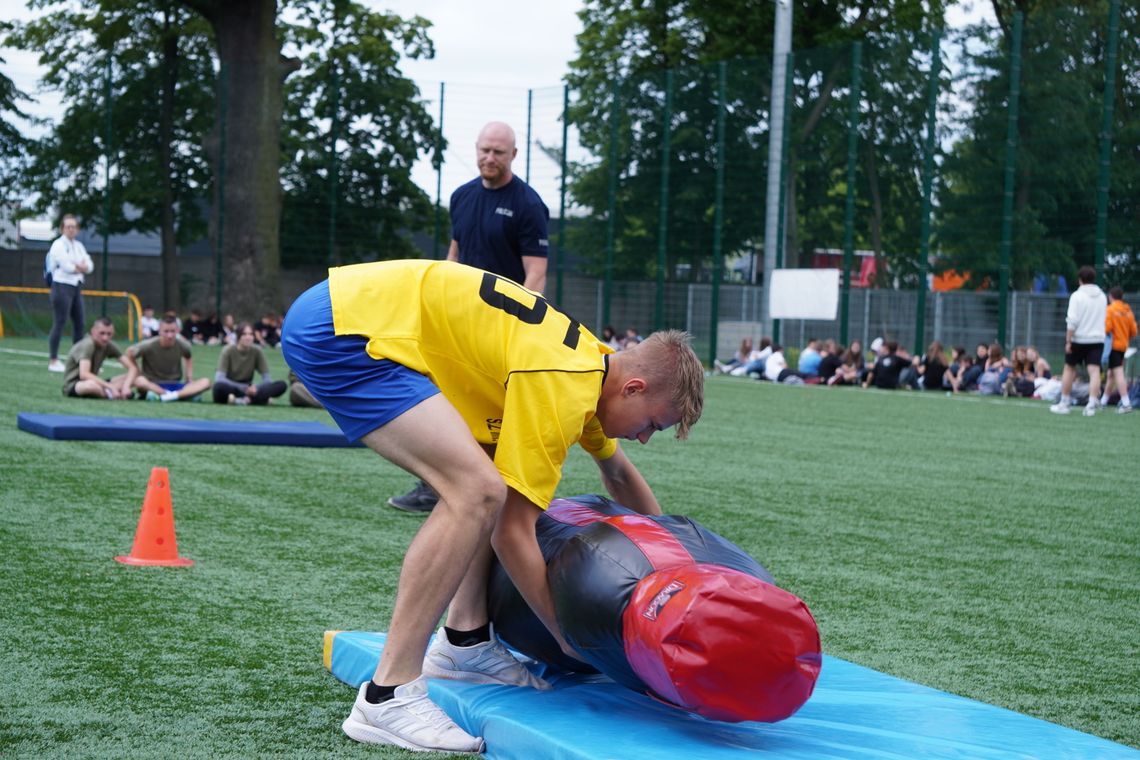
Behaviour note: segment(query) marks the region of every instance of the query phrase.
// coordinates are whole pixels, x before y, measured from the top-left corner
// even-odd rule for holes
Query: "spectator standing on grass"
[[[75,343],[67,355],[62,392],[65,397],[84,397],[122,400],[130,398],[132,385],[138,373],[137,367],[129,355],[123,353],[113,341],[114,327],[110,319],[102,317],[95,320],[87,336]],[[125,374],[106,379],[99,376],[104,359],[117,359],[126,370]]]
[[[251,324],[242,322],[237,329],[237,343],[222,349],[214,379],[213,398],[215,403],[243,405],[267,405],[270,399],[283,395],[287,389],[285,381],[272,381],[266,359],[261,349],[255,343],[255,330]],[[261,375],[261,384],[253,384],[255,372]]]
[[[554,496],[569,447],[578,442],[595,460],[606,488],[615,500],[642,514],[661,514],[654,494],[616,439],[647,443],[656,432],[675,426],[680,439],[698,419],[703,406],[704,369],[683,332],[657,332],[635,347],[616,353],[543,298],[505,278],[451,262],[389,261],[331,269],[329,279],[302,294],[291,308],[283,340],[284,358],[350,439],[359,440],[385,458],[431,481],[441,497],[406,551],[388,636],[373,679],[362,684],[343,730],[356,741],[395,744],[411,749],[481,752],[483,741],[462,731],[429,697],[424,676],[549,689],[497,642],[488,619],[486,593],[492,553],[496,555],[530,607],[568,656],[579,656],[562,637],[535,532],[536,521]],[[433,641],[431,635],[446,607],[447,621]]]
[[[1109,290],[1109,303],[1106,310],[1105,333],[1111,335],[1111,348],[1108,360],[1108,374],[1105,384],[1105,390],[1101,400],[1101,406],[1107,406],[1111,388],[1114,385],[1121,398],[1116,411],[1121,414],[1131,412],[1132,408],[1123,366],[1124,355],[1130,343],[1137,335],[1137,323],[1131,308],[1123,299],[1123,289],[1119,286],[1115,286]]]
[[[145,393],[147,400],[166,402],[195,399],[210,388],[210,380],[206,378],[193,379],[192,345],[180,336],[176,320],[171,317],[164,317],[156,337],[146,339],[128,348],[127,354],[140,368],[132,386]]]
[[[52,306],[53,322],[49,337],[49,372],[64,372],[66,366],[57,358],[64,324],[70,318],[72,325],[72,338],[73,346],[84,340],[85,312],[82,291],[85,276],[94,270],[93,261],[82,243],[76,239],[80,228],[77,217],[68,213],[62,219],[60,236],[53,241],[47,255],[45,267],[51,278],[49,298]]]
[[[1088,265],[1081,267],[1078,273],[1079,286],[1070,296],[1066,318],[1065,364],[1062,376],[1062,389],[1060,402],[1049,407],[1051,412],[1059,414],[1068,414],[1072,405],[1072,389],[1078,366],[1086,364],[1089,376],[1089,397],[1083,415],[1094,416],[1099,403],[1100,389],[1100,362],[1106,335],[1105,329],[1107,306],[1105,294],[1096,284],[1096,270]]]
[[[517,154],[516,138],[513,129],[503,122],[490,122],[483,127],[476,139],[476,159],[479,175],[453,192],[449,206],[452,222],[451,239],[447,259],[479,268],[506,278],[540,294],[544,292],[547,276],[549,210],[535,190],[512,172],[512,164]],[[425,481],[419,479],[410,492],[388,499],[389,506],[409,512],[429,512],[439,497]],[[624,347],[624,341],[614,336],[614,340]]]

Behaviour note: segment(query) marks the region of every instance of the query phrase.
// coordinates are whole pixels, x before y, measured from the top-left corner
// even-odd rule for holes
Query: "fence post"
[[[339,22],[338,4],[334,4],[333,51],[331,78],[331,95],[330,99],[331,113],[328,150],[329,158],[329,207],[327,260],[330,265],[336,264],[336,225],[339,170],[337,159],[336,145],[339,122],[339,69],[335,58],[336,34],[336,27]]]
[[[853,262],[855,198],[855,189],[857,162],[859,108],[862,48],[862,43],[857,41],[852,44],[851,61],[852,72],[849,97],[846,190],[844,222],[844,244],[840,316],[840,342],[847,345],[848,333],[848,316],[851,274]]]
[[[441,81],[439,93],[439,124],[436,136],[434,157],[436,172],[436,194],[434,214],[433,251],[432,258],[439,261],[440,238],[442,219],[442,183],[444,116],[445,83]]]
[[[618,169],[618,130],[620,114],[620,80],[615,78],[612,87],[609,163],[608,206],[604,277],[603,315],[602,326],[609,324],[612,293],[616,222],[616,204]]]
[[[665,94],[662,123],[662,147],[658,239],[657,264],[657,278],[655,304],[654,330],[664,329],[664,295],[666,278],[669,195],[669,181],[671,142],[672,103],[674,80],[674,73],[671,68],[665,71]]]
[[[999,265],[999,294],[997,342],[1006,346],[1007,308],[1007,298],[1009,283],[1013,220],[1013,201],[1018,142],[1018,128],[1019,84],[1021,69],[1021,45],[1023,25],[1023,13],[1014,12],[1010,72],[1010,90],[1008,110],[1006,152],[1004,178],[1001,242]]]
[[[533,89],[527,89],[527,144],[525,156],[525,180],[528,185],[530,182],[531,153],[532,135],[532,120],[533,98]]]
[[[1115,88],[1115,75],[1117,48],[1119,32],[1119,0],[1110,0],[1109,23],[1105,63],[1105,80],[1102,111],[1102,125],[1100,137],[1100,155],[1097,185],[1097,211],[1095,241],[1095,265],[1102,287],[1105,283],[1104,263],[1107,233],[1107,210],[1108,206]]]
[[[102,264],[101,279],[101,287],[104,291],[108,289],[109,263],[110,209],[111,183],[110,172],[112,157],[113,122],[112,113],[113,88],[112,75],[113,61],[112,52],[108,49],[105,72],[105,111],[104,176],[105,184],[103,196]],[[101,316],[106,317],[107,309],[106,299],[101,299]]]
[[[219,314],[223,313],[222,305],[223,293],[225,198],[227,113],[228,109],[228,83],[227,64],[222,63],[219,68],[218,118],[219,128],[219,150],[217,182],[217,226],[215,252],[215,311]]]
[[[924,342],[927,281],[929,270],[929,257],[935,144],[936,134],[937,104],[939,91],[940,57],[940,30],[935,30],[932,35],[931,52],[931,68],[928,92],[927,113],[927,130],[924,148],[924,157],[919,265],[919,278],[916,311],[915,342],[914,355],[922,355]]]
[[[718,64],[718,97],[716,131],[717,138],[716,149],[716,161],[713,253],[714,261],[712,279],[709,366],[713,365],[716,355],[718,333],[720,284],[723,268],[723,252],[722,247],[725,159],[725,120],[727,77],[727,63],[721,60]]]
[[[784,105],[782,111],[781,143],[776,242],[776,269],[783,268],[785,259],[785,245],[786,201],[789,167],[789,145],[791,104],[795,102],[792,92],[794,74],[794,52],[788,52],[785,70]],[[771,339],[779,344],[781,324],[779,320],[772,320]]]
[[[555,304],[561,304],[563,297],[563,280],[565,265],[566,246],[565,227],[568,151],[568,120],[569,85],[564,83],[562,118],[563,123],[562,134],[562,147],[560,165],[560,192],[557,261],[556,268],[556,283]]]

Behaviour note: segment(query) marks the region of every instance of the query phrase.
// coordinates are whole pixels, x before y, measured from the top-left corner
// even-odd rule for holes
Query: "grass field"
[[[0,491],[0,757],[249,757],[253,756],[396,757],[351,743],[339,731],[354,695],[321,667],[321,633],[326,629],[385,629],[403,550],[423,518],[389,509],[383,501],[411,486],[412,478],[367,451],[49,441],[16,430],[17,411],[262,420],[328,420],[323,412],[276,405],[264,408],[63,399],[58,375],[48,375],[44,340],[0,340],[0,451],[3,485]],[[1041,402],[773,385],[715,377],[708,382],[706,413],[686,443],[663,436],[629,450],[668,512],[688,514],[744,547],[809,604],[819,623],[826,652],[897,676],[1140,747],[1140,414],[1056,417]],[[150,468],[169,466],[181,554],[197,561],[192,569],[130,568],[111,559],[129,551]],[[598,491],[596,469],[575,449],[566,468],[560,495]],[[218,349],[196,350],[197,374],[212,376]],[[284,377],[283,361],[271,353],[274,376]]]

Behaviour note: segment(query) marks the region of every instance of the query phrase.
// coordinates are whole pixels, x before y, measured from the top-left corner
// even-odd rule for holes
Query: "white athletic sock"
[[[161,402],[177,401],[179,397],[177,391],[168,391],[160,395]]]
[[[1071,396],[1065,395],[1061,395],[1061,403],[1068,405],[1072,405],[1072,400]]]

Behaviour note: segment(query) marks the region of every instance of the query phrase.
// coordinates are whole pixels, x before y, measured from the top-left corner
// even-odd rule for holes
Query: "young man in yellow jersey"
[[[483,741],[466,733],[428,699],[423,676],[546,688],[497,642],[487,620],[486,591],[492,548],[528,603],[567,652],[574,655],[559,631],[534,528],[537,518],[553,497],[569,446],[577,442],[596,459],[605,488],[618,502],[645,514],[660,514],[660,507],[646,482],[614,439],[647,441],[655,432],[676,425],[682,439],[699,417],[703,406],[703,368],[682,332],[656,333],[634,348],[616,355],[578,323],[538,295],[505,278],[453,262],[393,261],[338,268],[294,303],[285,322],[282,346],[287,362],[350,439],[359,439],[385,458],[426,480],[442,497],[406,552],[388,636],[376,673],[361,689],[343,728],[355,740],[422,750],[481,752]],[[432,631],[447,606],[447,620],[424,657]]]

